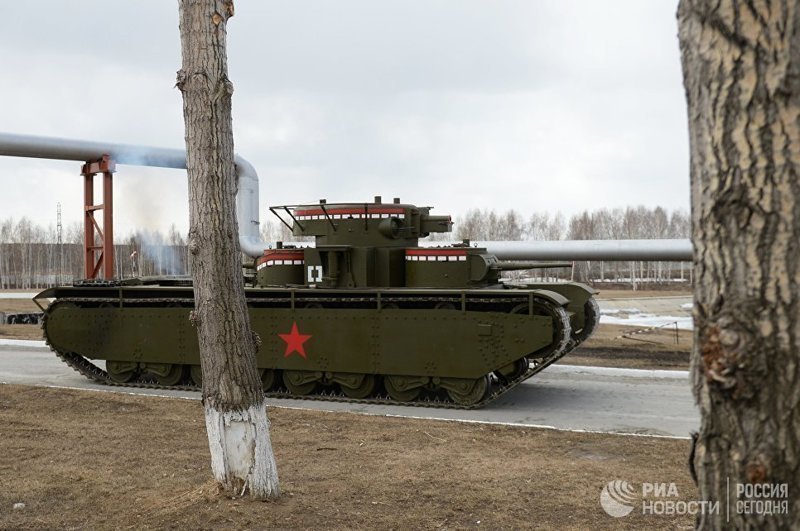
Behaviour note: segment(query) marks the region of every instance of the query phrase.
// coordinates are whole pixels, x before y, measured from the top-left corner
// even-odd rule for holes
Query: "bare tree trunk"
[[[227,76],[226,39],[226,22],[233,14],[233,1],[211,0],[180,0],[180,23],[183,63],[177,77],[177,85],[183,95],[189,183],[190,223],[189,243],[195,294],[195,308],[191,318],[198,330],[203,378],[203,399],[213,475],[228,494],[241,495],[247,490],[256,498],[276,497],[279,493],[277,470],[272,450],[264,398],[255,358],[259,338],[252,333],[246,306],[235,210],[236,181],[231,114],[232,85]]]
[[[678,12],[683,68],[689,115],[693,233],[695,252],[695,334],[691,365],[695,397],[700,407],[702,419],[694,460],[701,498],[722,503],[721,513],[703,516],[697,521],[700,528],[722,527],[787,529],[800,527],[800,241],[800,8],[797,0],[777,2],[742,2],[734,0],[682,0]],[[769,484],[768,491],[750,489],[765,506],[738,504],[753,500],[745,486]]]
[[[635,263],[636,262],[631,261],[629,262],[630,266],[630,281],[632,286],[632,290],[635,291],[637,290],[636,278]]]

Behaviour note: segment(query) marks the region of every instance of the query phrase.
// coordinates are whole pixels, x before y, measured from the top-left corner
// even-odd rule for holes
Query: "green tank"
[[[500,281],[502,270],[563,266],[567,264],[501,261],[481,248],[464,243],[437,247],[421,247],[418,240],[433,233],[449,232],[453,226],[449,216],[432,215],[428,207],[382,202],[378,196],[373,203],[325,203],[274,207],[270,209],[299,237],[314,237],[313,248],[277,244],[245,268],[244,281],[252,328],[261,339],[257,359],[265,391],[271,396],[390,402],[448,407],[481,407],[558,360],[591,335],[600,316],[590,287],[573,282],[512,284]],[[189,318],[194,302],[190,278],[165,277],[83,282],[43,291],[35,298],[52,300],[44,310],[43,326],[46,342],[63,361],[93,380],[116,385],[197,388],[202,382],[196,332]]]

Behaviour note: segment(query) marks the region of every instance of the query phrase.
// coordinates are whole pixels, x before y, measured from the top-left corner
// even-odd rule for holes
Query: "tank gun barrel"
[[[504,271],[539,269],[560,268],[565,268],[572,267],[572,262],[556,262],[552,261],[548,262],[534,261],[502,261],[494,265],[493,268],[497,270]]]
[[[530,259],[549,260],[573,260],[578,261],[589,260],[628,261],[632,260],[659,261],[692,261],[692,245],[690,240],[669,239],[640,240],[579,240],[504,242],[496,241],[474,242],[502,260]]]
[[[567,240],[545,241],[471,241],[470,245],[483,248],[501,260],[560,260],[583,261],[589,260],[616,261],[691,261],[693,256],[693,247],[690,239],[637,239],[635,240]],[[434,241],[436,242],[420,242],[421,246],[431,247],[445,245],[451,242]]]

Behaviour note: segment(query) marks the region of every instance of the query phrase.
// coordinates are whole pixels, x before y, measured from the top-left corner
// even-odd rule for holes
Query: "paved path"
[[[564,366],[553,366],[481,410],[457,410],[278,399],[270,400],[270,405],[333,411],[348,411],[368,414],[472,421],[630,434],[685,437],[699,425],[699,415],[691,397],[687,373],[683,371],[652,371]],[[198,399],[199,392],[163,391],[106,387],[90,382],[57,359],[53,353],[38,346],[0,345],[0,383],[39,385],[165,396],[175,396]]]

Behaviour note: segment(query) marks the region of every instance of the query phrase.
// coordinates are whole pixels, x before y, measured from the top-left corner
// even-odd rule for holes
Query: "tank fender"
[[[535,297],[539,297],[545,299],[549,301],[555,305],[561,307],[565,307],[570,303],[569,299],[558,293],[550,290],[538,289],[532,291]]]

